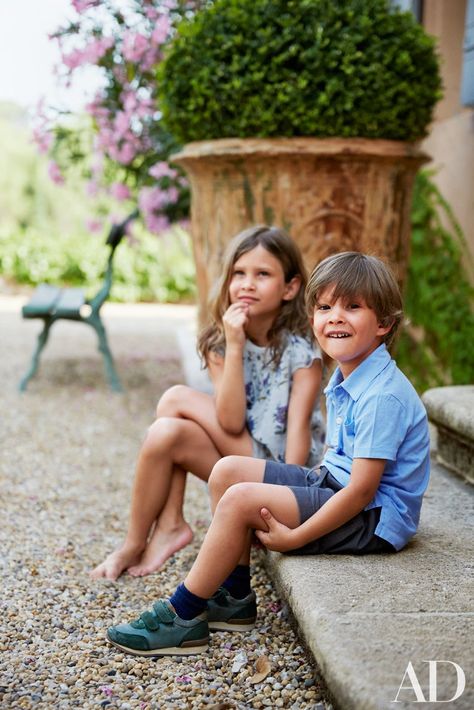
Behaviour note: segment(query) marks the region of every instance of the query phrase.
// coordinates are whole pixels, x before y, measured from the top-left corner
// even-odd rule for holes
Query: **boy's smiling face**
[[[315,336],[322,350],[338,362],[344,378],[348,377],[381,343],[383,336],[389,332],[392,326],[385,327],[380,324],[375,311],[368,306],[363,298],[354,298],[348,301],[338,298],[335,302],[332,296],[334,288],[329,287],[322,292],[314,306],[313,319],[312,323]]]

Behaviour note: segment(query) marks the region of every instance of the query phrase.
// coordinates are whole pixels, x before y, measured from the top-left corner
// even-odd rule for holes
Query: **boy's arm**
[[[311,417],[321,387],[322,369],[321,361],[318,359],[313,361],[311,367],[297,369],[293,375],[288,411],[287,424],[287,436],[285,456],[285,463],[304,465],[307,459],[311,444]]]
[[[287,527],[275,519],[267,509],[262,509],[262,517],[268,527],[268,532],[256,531],[257,538],[269,549],[281,552],[296,549],[338,528],[363,510],[373,498],[378,488],[384,469],[386,461],[382,459],[368,459],[358,458],[353,461],[349,485],[336,493],[315,513],[304,523],[293,529]]]

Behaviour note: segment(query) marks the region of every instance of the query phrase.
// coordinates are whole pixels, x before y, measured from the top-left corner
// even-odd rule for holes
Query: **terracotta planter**
[[[396,267],[398,276],[403,286],[409,254],[410,234],[410,212],[413,181],[418,168],[430,158],[414,144],[387,140],[291,138],[287,139],[225,139],[187,144],[181,152],[173,157],[173,161],[184,167],[190,179],[192,194],[191,222],[199,292],[200,320],[204,322],[209,288],[221,271],[223,253],[230,238],[247,226],[262,223],[285,227],[301,248],[308,270],[327,255],[345,250],[356,250],[384,256]]]

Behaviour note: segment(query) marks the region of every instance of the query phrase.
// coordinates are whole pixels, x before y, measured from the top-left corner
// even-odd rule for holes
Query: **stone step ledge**
[[[474,485],[474,385],[441,387],[430,389],[423,394],[422,399],[427,410],[429,419],[436,429],[437,437],[436,450],[438,461],[446,467],[469,483]]]

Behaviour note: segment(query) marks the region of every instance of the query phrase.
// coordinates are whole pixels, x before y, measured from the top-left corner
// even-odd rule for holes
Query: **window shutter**
[[[464,106],[474,106],[474,0],[467,0],[466,13],[465,39],[464,44],[464,54],[462,78],[461,93],[461,104]]]

